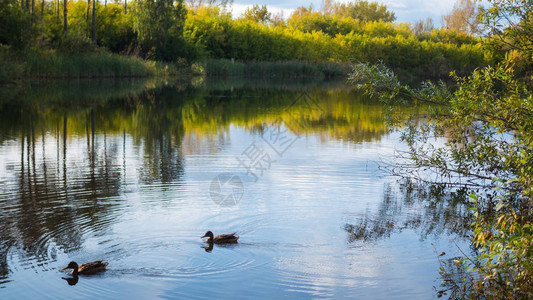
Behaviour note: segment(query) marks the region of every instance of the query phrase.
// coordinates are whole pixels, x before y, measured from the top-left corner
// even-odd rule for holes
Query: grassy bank
[[[22,79],[57,78],[97,78],[108,77],[112,78],[127,77],[142,77],[167,76],[184,74],[186,70],[178,68],[175,64],[158,62],[145,60],[132,56],[125,56],[102,51],[90,53],[67,54],[54,51],[41,52],[30,50],[19,52],[12,51],[6,47],[0,47],[0,82],[10,82]]]
[[[251,78],[333,78],[346,76],[351,71],[351,65],[342,63],[326,62],[316,62],[294,61],[296,60],[275,62],[263,61],[252,61],[246,62],[238,61],[234,61],[226,59],[209,59],[193,64],[192,71],[196,73],[212,77],[239,76]]]
[[[317,78],[322,79],[343,77],[347,75],[352,68],[349,64],[329,62],[281,61],[277,62],[259,61],[242,62],[223,59],[209,59],[194,63],[190,66],[146,60],[133,56],[125,56],[102,51],[72,54],[50,51],[41,52],[33,50],[18,52],[13,51],[6,47],[0,46],[0,83],[13,82],[23,79],[37,79],[60,78],[70,79],[91,78],[115,78],[172,76],[190,74],[211,77],[224,77],[229,76],[255,78]]]

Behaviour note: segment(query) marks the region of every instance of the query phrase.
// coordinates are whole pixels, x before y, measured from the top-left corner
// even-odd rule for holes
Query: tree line
[[[270,13],[265,6],[253,5],[239,18],[234,18],[228,11],[229,1],[171,0],[140,0],[103,3],[95,0],[79,1],[42,1],[36,7],[35,0],[0,0],[0,44],[8,45],[12,49],[36,49],[40,51],[56,51],[64,53],[82,53],[106,50],[111,52],[170,62],[202,60],[208,58],[223,58],[241,60],[263,60],[272,61],[287,60],[351,62],[356,61],[376,62],[380,60],[397,69],[416,69],[415,73],[426,73],[432,76],[443,75],[454,69],[462,73],[491,61],[493,55],[478,46],[479,38],[456,30],[436,29],[425,32],[417,32],[412,24],[393,23],[396,15],[385,6],[374,2],[358,1],[345,3],[325,1],[322,10],[315,10],[311,7],[299,7],[287,18]]]

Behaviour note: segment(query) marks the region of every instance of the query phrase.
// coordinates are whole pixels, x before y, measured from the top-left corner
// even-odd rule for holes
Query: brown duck
[[[239,235],[235,236],[236,232],[231,234],[223,234],[215,236],[213,234],[211,231],[207,231],[203,237],[202,235],[202,238],[206,237],[209,238],[205,241],[209,243],[222,244],[237,243],[239,238]]]
[[[110,263],[107,262],[103,262],[102,260],[98,260],[96,261],[80,264],[79,266],[76,262],[72,261],[64,268],[60,270],[63,271],[67,269],[73,269],[72,274],[75,275],[81,274],[84,275],[89,275],[104,271],[105,271],[106,266]]]

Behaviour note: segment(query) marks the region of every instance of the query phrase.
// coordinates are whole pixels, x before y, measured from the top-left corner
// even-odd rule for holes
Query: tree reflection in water
[[[434,185],[419,185],[408,180],[403,180],[396,186],[388,185],[385,190],[384,197],[375,213],[368,212],[363,216],[345,224],[345,230],[348,234],[348,243],[369,242],[389,237],[404,230],[409,229],[417,232],[422,240],[430,236],[449,235],[461,237],[466,237],[470,232],[470,225],[472,221],[472,215],[469,209],[471,204],[467,201],[466,190],[456,190],[451,192],[442,186]]]
[[[6,182],[0,189],[1,198],[0,223],[3,229],[0,233],[0,282],[8,279],[9,268],[7,264],[9,251],[14,251],[33,268],[35,264],[45,265],[54,258],[58,248],[68,252],[78,249],[83,242],[83,233],[91,230],[95,232],[105,232],[111,223],[113,211],[118,204],[104,200],[121,194],[121,170],[115,163],[119,158],[119,151],[122,147],[117,139],[109,140],[107,133],[109,129],[106,112],[109,101],[115,97],[130,99],[132,91],[139,91],[138,87],[128,81],[113,85],[78,82],[71,82],[67,85],[45,85],[10,93],[13,98],[3,98],[0,104],[0,146],[5,149],[6,145],[17,142],[20,154],[18,163],[7,156],[2,156],[3,161],[9,159],[4,174]],[[72,140],[84,134],[87,140],[84,157],[75,157],[77,153]]]
[[[367,212],[364,216],[357,218],[345,224],[344,228],[347,233],[348,244],[357,245],[364,243],[369,243],[388,238],[405,230],[411,230],[417,233],[421,240],[425,240],[430,236],[434,237],[445,236],[454,236],[466,240],[470,240],[471,225],[474,220],[471,210],[472,204],[464,199],[469,198],[465,189],[450,190],[441,185],[418,184],[406,179],[401,179],[399,184],[386,186],[384,197],[375,213]],[[458,257],[445,256],[444,252],[439,254],[435,248],[435,260],[438,260],[441,268],[441,286],[434,286],[437,297],[448,296],[454,300],[455,293],[468,286],[459,287],[455,284],[465,278],[465,268],[460,266]],[[475,251],[472,244],[469,251]]]
[[[126,151],[131,149],[139,160],[136,172],[130,172],[138,183],[180,184],[185,168],[184,153],[198,153],[197,144],[211,145],[208,151],[216,152],[229,143],[228,134],[230,126],[238,126],[249,132],[261,132],[267,124],[279,123],[281,119],[297,134],[320,136],[321,141],[339,140],[350,145],[379,140],[388,132],[381,105],[364,98],[343,86],[326,83],[326,89],[315,84],[289,85],[285,82],[274,88],[266,83],[233,82],[216,85],[201,83],[197,86],[177,83],[169,84],[148,80],[114,82],[108,80],[99,83],[79,81],[75,82],[44,84],[9,92],[0,102],[0,149],[9,149],[17,153],[16,158],[7,155],[0,158],[7,161],[0,180],[0,203],[0,227],[0,283],[9,279],[8,253],[13,250],[33,267],[53,262],[58,252],[72,252],[82,247],[87,234],[103,236],[119,216],[118,211],[128,204],[117,200],[124,192],[127,169]],[[403,227],[428,226],[436,222],[437,215],[444,213],[446,207],[438,206],[425,212],[434,216],[421,216],[400,222],[393,210],[409,208],[409,201],[420,201],[423,197],[407,197],[402,206],[391,194],[386,197],[376,217],[365,217],[360,225],[345,225],[351,240],[379,238]],[[288,108],[302,91],[306,91],[322,109],[320,113],[298,106]]]

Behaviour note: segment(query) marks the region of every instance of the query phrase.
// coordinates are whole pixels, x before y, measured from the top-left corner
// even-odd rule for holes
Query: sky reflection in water
[[[292,297],[428,298],[436,296],[432,286],[438,285],[438,263],[435,251],[445,251],[450,258],[460,254],[455,244],[465,232],[460,216],[467,214],[459,202],[436,198],[428,189],[398,184],[378,167],[380,159],[390,157],[399,145],[397,133],[388,133],[382,106],[348,90],[342,82],[316,83],[213,81],[182,85],[153,81],[140,80],[43,84],[22,90],[4,90],[0,108],[0,210],[2,227],[0,249],[0,296],[9,298],[120,298],[233,297]],[[222,173],[232,173],[243,182],[236,205],[219,206],[210,193],[213,178]],[[103,259],[110,262],[107,272],[92,277],[82,276],[73,287],[60,277],[69,277],[58,271],[71,260],[82,262]],[[207,229],[219,234],[237,231],[241,237],[239,244],[203,249],[206,245],[200,238]],[[285,151],[278,153],[269,148],[271,132],[285,132]],[[262,168],[246,169],[241,161],[262,158]],[[235,187],[224,186],[220,193],[233,193]]]

